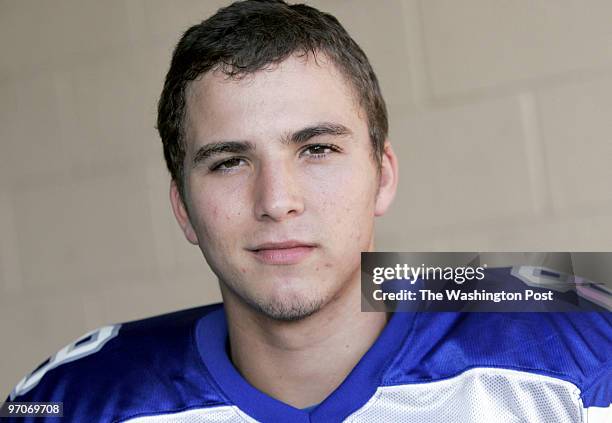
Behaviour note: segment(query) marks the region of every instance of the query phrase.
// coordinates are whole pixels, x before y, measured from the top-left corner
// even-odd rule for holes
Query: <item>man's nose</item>
[[[275,163],[267,164],[260,167],[255,184],[255,215],[258,220],[266,220],[281,221],[301,215],[304,210],[304,203],[302,194],[302,190],[295,171],[290,165],[277,162]]]

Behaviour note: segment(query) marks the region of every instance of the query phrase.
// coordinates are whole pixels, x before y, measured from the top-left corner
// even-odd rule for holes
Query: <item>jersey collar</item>
[[[397,354],[412,327],[414,317],[414,313],[394,313],[378,338],[337,389],[315,408],[309,411],[296,408],[273,398],[257,389],[241,376],[231,361],[227,353],[228,331],[224,309],[221,307],[201,318],[196,327],[196,342],[201,359],[227,399],[245,413],[262,422],[290,421],[294,423],[306,423],[340,421],[365,405],[374,394],[380,385],[385,371]]]

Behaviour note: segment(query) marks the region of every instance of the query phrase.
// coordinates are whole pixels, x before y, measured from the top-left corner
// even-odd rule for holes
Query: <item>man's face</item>
[[[366,118],[348,85],[328,60],[318,55],[317,60],[292,57],[276,66],[233,81],[219,72],[208,73],[191,85],[187,96],[185,178],[185,205],[181,201],[173,184],[172,200],[177,218],[190,242],[199,245],[207,261],[229,293],[273,319],[294,320],[312,314],[339,295],[352,284],[360,282],[360,252],[372,250],[374,217],[385,212],[396,188],[384,182],[377,196],[380,179],[373,159]],[[184,212],[184,205],[189,212],[189,220]]]

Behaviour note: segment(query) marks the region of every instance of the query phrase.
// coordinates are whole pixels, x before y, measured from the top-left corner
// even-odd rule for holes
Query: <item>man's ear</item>
[[[185,236],[189,242],[195,245],[199,244],[196,234],[189,219],[186,207],[180,194],[176,182],[172,179],[170,186],[170,200],[175,217]]]
[[[391,146],[390,142],[387,139],[384,144],[384,149],[381,162],[379,186],[376,199],[375,208],[375,216],[380,216],[384,214],[392,203],[396,193],[398,181],[398,165],[397,158]]]

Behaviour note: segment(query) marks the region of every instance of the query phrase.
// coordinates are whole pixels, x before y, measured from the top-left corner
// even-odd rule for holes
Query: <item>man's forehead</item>
[[[289,84],[306,79],[316,79],[315,84],[321,84],[326,83],[337,86],[352,93],[352,88],[344,76],[333,61],[325,53],[293,54],[279,63],[270,63],[253,72],[245,73],[228,73],[228,66],[217,66],[211,70],[204,73],[188,85],[188,96],[193,100],[219,92],[225,92],[229,90],[238,90],[260,86],[282,84]]]
[[[354,91],[334,64],[325,55],[309,56],[298,56],[294,55],[283,61],[252,73],[231,78],[220,69],[207,72],[188,86],[186,127],[191,135],[203,135],[199,132],[214,132],[227,125],[238,126],[247,126],[256,124],[255,120],[265,120],[267,124],[301,118],[319,121],[326,121],[335,118],[347,120],[348,117],[356,116],[360,119],[365,119]]]

